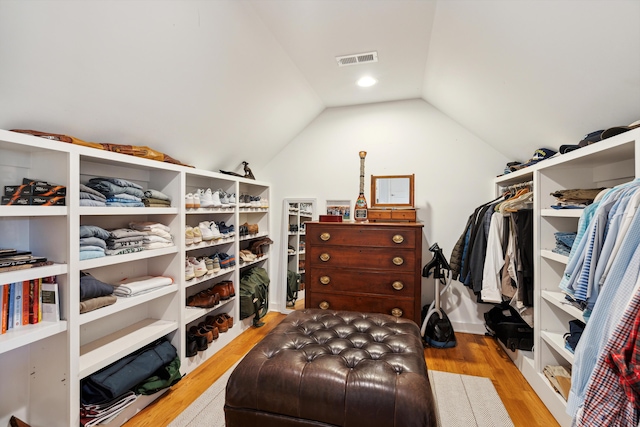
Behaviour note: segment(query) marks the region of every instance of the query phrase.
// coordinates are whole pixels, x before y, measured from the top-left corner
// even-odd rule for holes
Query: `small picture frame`
[[[341,215],[343,220],[351,220],[351,202],[348,200],[326,200],[327,211],[327,215]]]

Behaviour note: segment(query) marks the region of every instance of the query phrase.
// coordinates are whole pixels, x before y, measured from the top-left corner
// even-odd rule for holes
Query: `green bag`
[[[292,306],[294,305],[298,297],[299,286],[301,277],[297,272],[288,269],[287,274],[287,305]]]
[[[240,302],[240,319],[244,319],[254,315],[253,324],[256,327],[264,326],[264,322],[259,321],[268,313],[268,296],[270,279],[265,269],[258,267],[249,269],[241,278],[239,290]]]

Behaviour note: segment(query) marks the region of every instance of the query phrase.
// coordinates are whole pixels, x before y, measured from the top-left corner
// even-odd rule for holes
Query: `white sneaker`
[[[200,196],[198,193],[194,193],[196,194],[193,194],[193,208],[198,209],[201,205]]]
[[[194,266],[188,261],[190,260],[185,260],[185,280],[187,281],[192,279],[195,277]]]
[[[194,198],[192,193],[188,193],[185,197],[185,206],[187,209],[191,209],[194,208]]]
[[[224,208],[230,207],[227,195],[222,189],[217,190],[217,191],[219,194],[221,205]]]
[[[194,273],[195,277],[197,278],[201,277],[207,273],[207,269],[204,260],[198,260],[194,257],[190,257],[188,260],[191,265],[193,265]]]
[[[210,221],[209,224],[209,229],[213,236],[213,239],[219,239],[223,237],[222,233],[220,232],[218,227],[216,223],[214,221]]]
[[[263,200],[262,198],[260,202],[261,204],[261,208],[267,208],[269,207],[268,200],[263,198]]]
[[[220,193],[221,190],[217,190],[213,193],[212,197],[213,201],[215,207],[223,207],[221,200]]]
[[[186,245],[190,245],[194,243],[194,235],[193,228],[189,226],[188,225],[185,229],[185,243]]]
[[[198,227],[199,227],[202,237],[203,241],[209,241],[214,239],[214,235],[211,230],[209,226],[209,222],[207,221],[202,221],[204,222],[200,222]]]
[[[230,205],[234,205],[236,204],[236,200],[235,193],[232,193],[228,195],[228,201]]]
[[[252,196],[251,199],[250,206],[253,207],[261,207],[261,197],[259,196]]]
[[[200,203],[201,207],[205,208],[214,206],[211,189],[209,187],[207,190],[203,192],[200,199]]]
[[[199,227],[193,227],[192,229],[193,239],[193,243],[196,244],[201,243],[202,241],[202,235],[201,231]]]

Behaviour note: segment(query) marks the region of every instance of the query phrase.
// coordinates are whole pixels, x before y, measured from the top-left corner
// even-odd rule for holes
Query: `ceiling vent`
[[[378,56],[376,51],[372,52],[369,52],[336,57],[336,60],[339,67],[349,66],[358,64],[367,63],[378,62]]]

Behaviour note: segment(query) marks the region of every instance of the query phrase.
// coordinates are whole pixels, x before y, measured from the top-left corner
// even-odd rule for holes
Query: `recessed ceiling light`
[[[375,85],[378,81],[372,77],[368,76],[366,76],[361,78],[357,81],[358,86],[363,87],[369,87]]]

